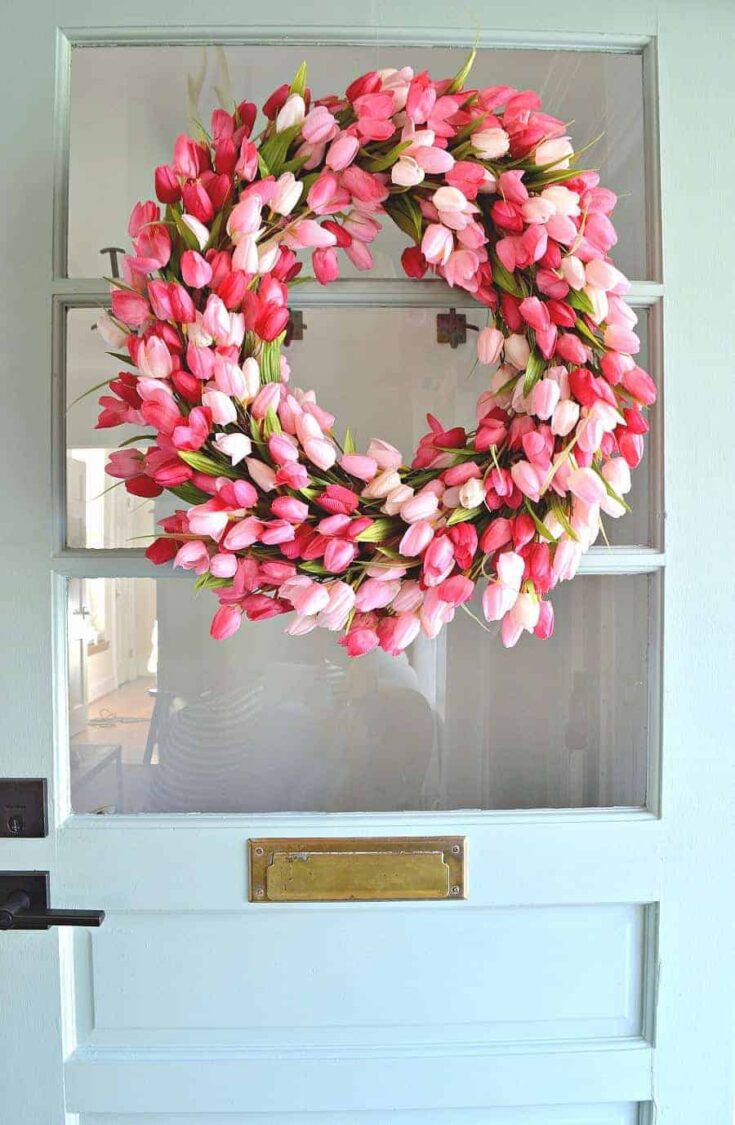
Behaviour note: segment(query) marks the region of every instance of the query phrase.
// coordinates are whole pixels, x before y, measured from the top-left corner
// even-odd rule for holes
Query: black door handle
[[[48,872],[0,872],[0,930],[47,930],[52,926],[74,926],[99,927],[105,919],[105,911],[78,909],[53,909],[48,906]]]

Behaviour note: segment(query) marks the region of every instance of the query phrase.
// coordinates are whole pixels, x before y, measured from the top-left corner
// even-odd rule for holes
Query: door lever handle
[[[20,873],[0,872],[0,930],[47,930],[53,926],[74,926],[99,927],[105,919],[105,911],[81,909],[53,909],[48,906],[48,876],[46,872]]]

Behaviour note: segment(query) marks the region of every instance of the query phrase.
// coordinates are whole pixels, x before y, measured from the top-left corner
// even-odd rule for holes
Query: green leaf
[[[354,437],[350,428],[348,427],[345,434],[342,447],[345,454],[354,454],[356,451],[356,447]]]
[[[183,220],[182,215],[177,208],[172,207],[171,212],[175,227],[179,235],[187,248],[198,251],[200,250],[199,241],[194,233]]]
[[[205,493],[190,482],[183,482],[182,484],[170,487],[167,490],[185,503],[190,504],[197,504],[205,502],[210,499],[209,495]]]
[[[575,325],[576,331],[589,343],[598,350],[602,351],[604,348],[602,341],[594,334],[580,318],[577,318]]]
[[[383,542],[392,536],[396,531],[396,522],[390,518],[377,518],[372,525],[357,535],[356,540],[360,542]]]
[[[179,458],[195,470],[213,476],[224,476],[230,479],[240,479],[240,474],[230,466],[216,461],[207,455],[197,451],[179,451]]]
[[[534,347],[529,357],[525,372],[523,384],[523,395],[527,396],[541,377],[545,369],[545,361],[538,349]]]
[[[259,153],[259,158],[264,160],[268,169],[268,173],[278,177],[287,158],[288,149],[301,130],[301,124],[296,124],[278,133],[273,133],[261,146]]]
[[[422,235],[423,221],[419,206],[409,195],[392,195],[382,205],[396,225],[416,243],[420,244]]]
[[[137,363],[134,363],[133,361],[126,352],[106,352],[120,363],[127,363],[127,366],[137,368]],[[108,382],[111,380],[107,379],[104,381]],[[100,388],[102,385],[100,381]]]
[[[535,512],[530,502],[527,497],[523,503],[534,524],[539,534],[546,540],[555,544],[556,539]]]
[[[307,76],[307,64],[304,60],[298,69],[289,89],[291,94],[297,94],[303,97],[305,93]]]
[[[362,164],[362,167],[371,172],[380,172],[385,171],[391,167],[397,160],[401,153],[413,143],[410,139],[399,143],[394,146],[387,152],[381,156],[373,158]]]
[[[262,383],[280,382],[280,359],[282,346],[285,339],[285,331],[272,341],[263,342],[259,358],[259,363]]]
[[[321,495],[321,490],[308,486],[307,486],[299,490],[299,494],[305,496],[309,500],[313,500]]]
[[[589,314],[594,313],[594,307],[592,302],[588,295],[582,290],[576,290],[570,289],[565,300],[576,310]]]
[[[446,526],[452,526],[459,523],[468,521],[477,516],[480,510],[480,506],[470,509],[462,507],[459,507],[454,509],[446,522]]]
[[[272,406],[267,412],[263,420],[263,435],[266,440],[273,434],[282,432],[282,428],[275,410]]]
[[[622,496],[617,493],[601,474],[598,473],[604,485],[609,496],[617,502],[620,503],[627,512],[632,512],[631,508]]]
[[[139,442],[152,442],[156,436],[152,434],[137,434],[119,443],[118,448],[121,449]]]
[[[322,576],[329,573],[322,563],[320,563],[316,560],[309,560],[307,561],[298,563],[299,570],[306,573]]]
[[[571,524],[566,513],[559,502],[557,501],[551,504],[551,511],[563,528],[567,535],[575,541],[577,541],[578,537]]]
[[[231,586],[233,580],[215,576],[207,572],[199,576],[194,583],[194,590],[197,591],[201,589],[216,589]]]
[[[105,379],[99,383],[92,386],[78,396],[68,404],[66,408],[67,412],[75,405],[89,395],[102,388],[108,386],[114,376]]]
[[[459,71],[455,75],[446,92],[450,94],[456,93],[462,89],[474,63],[477,52],[476,47],[473,47]]]
[[[523,297],[523,291],[518,280],[515,275],[507,270],[497,256],[493,253],[492,260],[492,271],[493,281],[501,288],[505,291],[515,296],[519,297]]]

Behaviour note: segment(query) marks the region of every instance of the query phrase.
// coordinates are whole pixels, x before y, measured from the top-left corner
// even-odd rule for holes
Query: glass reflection
[[[135,579],[72,581],[69,587],[69,687],[73,808],[78,812],[156,812],[391,811],[460,808],[588,807],[644,804],[648,721],[649,604],[652,579],[644,577],[583,577],[556,592],[557,633],[548,643],[526,638],[510,653],[468,616],[461,613],[436,642],[420,641],[399,659],[377,652],[351,662],[328,633],[318,630],[299,640],[285,636],[279,619],[247,626],[228,642],[216,643],[208,637],[209,599],[193,597],[188,581]]]
[[[109,255],[101,253],[103,246],[127,247],[127,219],[134,201],[151,198],[153,168],[170,160],[174,137],[187,128],[187,79],[203,82],[196,118],[208,124],[211,109],[220,103],[214,87],[224,85],[220,59],[225,55],[236,101],[246,96],[260,105],[278,83],[293,74],[306,59],[311,86],[319,95],[343,91],[357,75],[373,69],[410,64],[416,72],[427,68],[435,78],[454,74],[465,59],[465,49],[440,47],[338,46],[293,45],[283,41],[276,46],[228,46],[226,50],[193,46],[75,48],[72,58],[71,87],[68,273],[72,276],[98,277],[109,272]],[[551,114],[572,123],[574,141],[580,148],[599,137],[586,162],[599,170],[605,184],[618,193],[616,263],[631,279],[647,277],[646,248],[642,55],[577,51],[480,49],[471,75],[477,86],[504,85],[538,90]],[[375,244],[376,262],[371,277],[402,277],[399,255],[407,239],[388,221],[380,240]],[[355,270],[345,261],[342,276],[355,275]]]

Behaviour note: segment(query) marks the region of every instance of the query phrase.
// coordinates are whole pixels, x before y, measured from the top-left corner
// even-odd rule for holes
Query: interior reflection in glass
[[[187,580],[112,579],[72,580],[69,585],[69,698],[73,808],[78,812],[234,812],[386,810],[640,805],[644,803],[648,716],[648,656],[649,578],[642,577],[582,577],[556,592],[557,633],[548,643],[526,638],[514,651],[504,652],[499,640],[462,612],[436,642],[420,641],[397,659],[377,652],[351,662],[328,633],[320,630],[298,639],[284,636],[282,619],[248,625],[226,643],[208,638],[209,604],[194,596]]]

